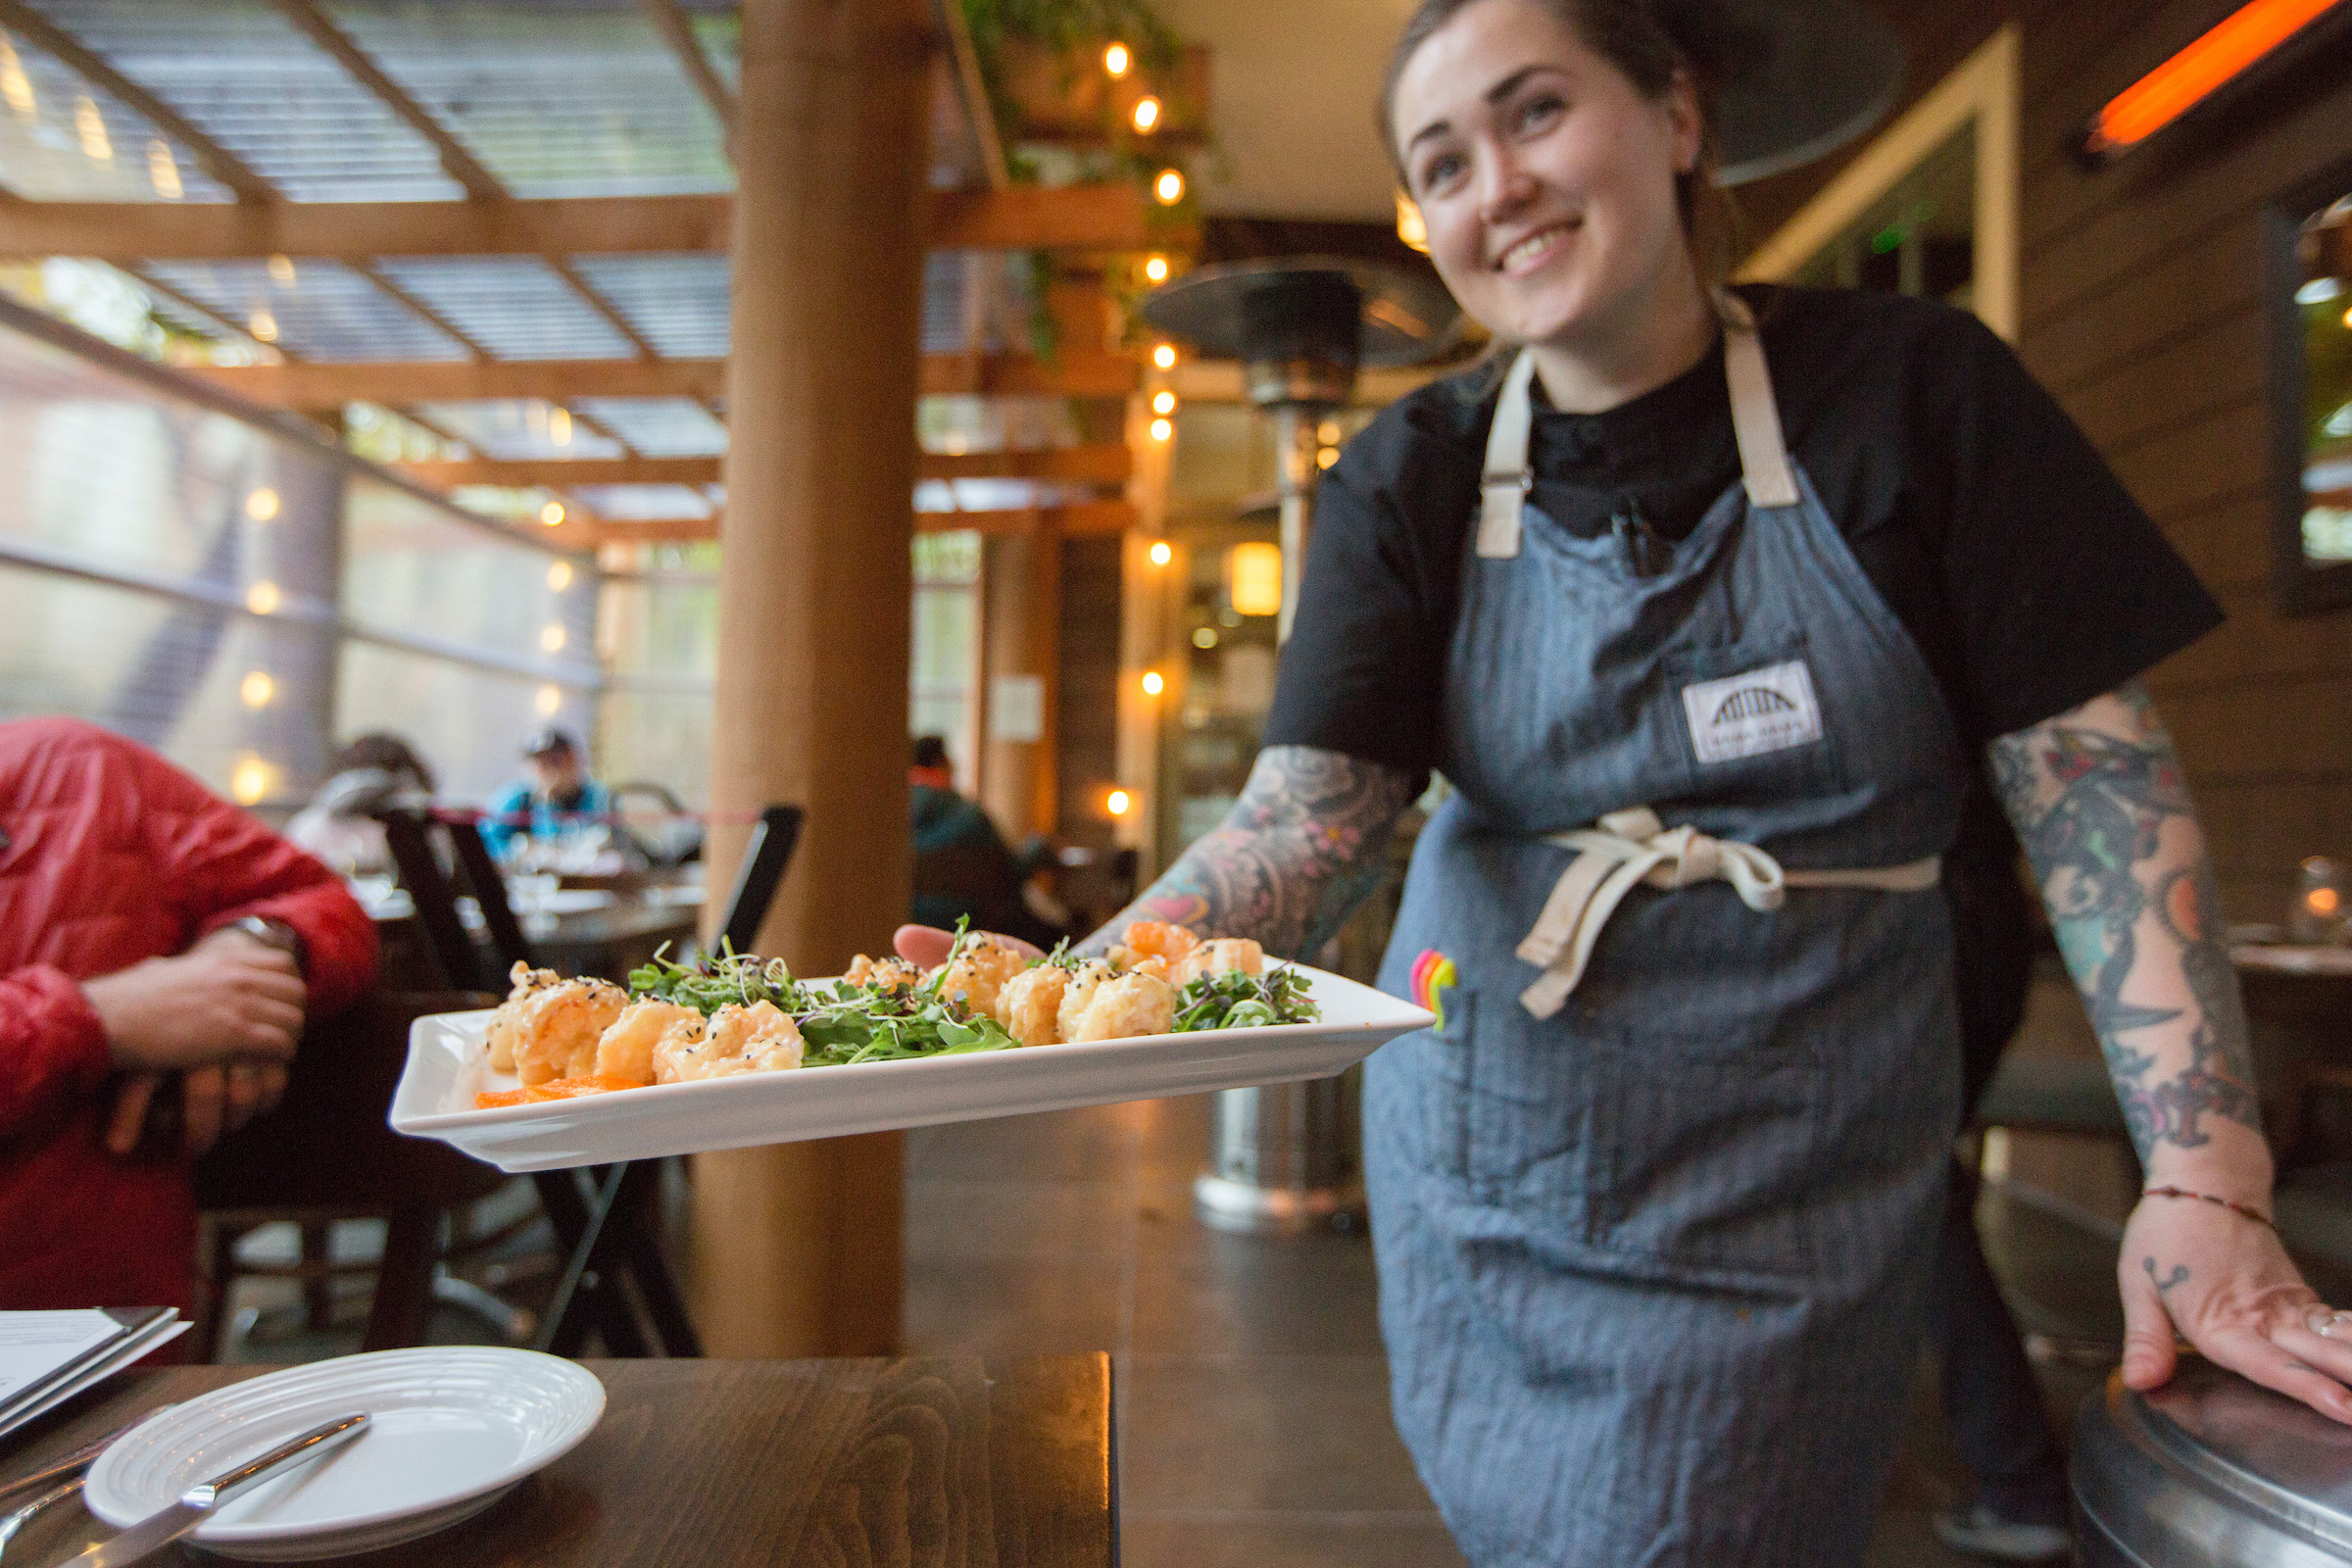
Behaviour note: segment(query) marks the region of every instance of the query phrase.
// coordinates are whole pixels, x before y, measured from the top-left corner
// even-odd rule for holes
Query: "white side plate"
[[[104,1451],[85,1479],[82,1499],[92,1515],[123,1529],[172,1503],[180,1493],[335,1416],[365,1409],[372,1417],[368,1431],[345,1448],[230,1501],[194,1533],[194,1543],[216,1553],[258,1561],[307,1560],[374,1550],[433,1533],[485,1508],[519,1481],[567,1452],[595,1427],[606,1403],[603,1386],[583,1367],[553,1356],[500,1348],[437,1347],[341,1357],[254,1378],[161,1411]]]
[[[514,1088],[513,1077],[490,1072],[482,1043],[488,1011],[425,1016],[413,1025],[409,1056],[388,1119],[399,1133],[442,1140],[510,1173],[597,1164],[1325,1077],[1342,1070],[1395,1037],[1431,1026],[1432,1014],[1340,976],[1298,965],[1323,1015],[1317,1023],[1191,1033],[764,1073],[591,1095],[564,1101],[485,1110],[473,1108],[477,1094]]]

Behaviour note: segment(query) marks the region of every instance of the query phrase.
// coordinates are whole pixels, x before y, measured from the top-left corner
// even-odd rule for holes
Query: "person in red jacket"
[[[0,1309],[190,1303],[196,1228],[191,1163],[221,1133],[274,1103],[306,1017],[346,1006],[372,981],[376,943],[371,923],[331,871],[137,743],[75,719],[40,718],[0,724]],[[152,1102],[174,1081],[181,1113],[171,1147],[141,1147]]]

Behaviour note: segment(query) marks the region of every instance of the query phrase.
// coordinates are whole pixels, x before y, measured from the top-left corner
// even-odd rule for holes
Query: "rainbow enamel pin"
[[[1411,998],[1416,1004],[1436,1015],[1439,1027],[1443,1028],[1445,1020],[1441,992],[1459,983],[1456,968],[1451,959],[1432,948],[1423,952],[1416,959],[1410,971],[1409,986]]]

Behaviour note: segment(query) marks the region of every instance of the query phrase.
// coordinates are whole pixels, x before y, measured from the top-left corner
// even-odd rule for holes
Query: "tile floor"
[[[1435,1568],[1461,1563],[1390,1423],[1369,1240],[1359,1235],[1278,1240],[1217,1234],[1194,1219],[1189,1185],[1207,1149],[1206,1102],[1156,1102],[931,1129],[909,1134],[905,1338],[908,1351],[1048,1352],[1105,1348],[1116,1355],[1124,1562],[1132,1568],[1281,1563],[1309,1568]],[[2104,1348],[2120,1338],[2111,1241],[1996,1195],[1984,1206],[1988,1251],[2015,1292],[2025,1327],[2060,1348],[2043,1369],[2054,1409],[2067,1411],[2105,1375]],[[1871,1563],[1925,1568],[1970,1562],[1935,1543],[1927,1519],[1964,1486],[1923,1366]]]

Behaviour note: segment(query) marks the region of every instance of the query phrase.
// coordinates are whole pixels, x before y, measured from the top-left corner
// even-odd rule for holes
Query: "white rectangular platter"
[[[437,1139],[509,1172],[524,1172],[822,1138],[1323,1077],[1342,1071],[1393,1038],[1431,1026],[1432,1014],[1344,977],[1298,965],[1323,1015],[1320,1022],[1155,1036],[760,1073],[598,1094],[529,1105],[475,1110],[476,1095],[514,1088],[514,1078],[489,1070],[483,1042],[488,1010],[430,1015],[416,1019],[389,1120],[398,1133]]]

